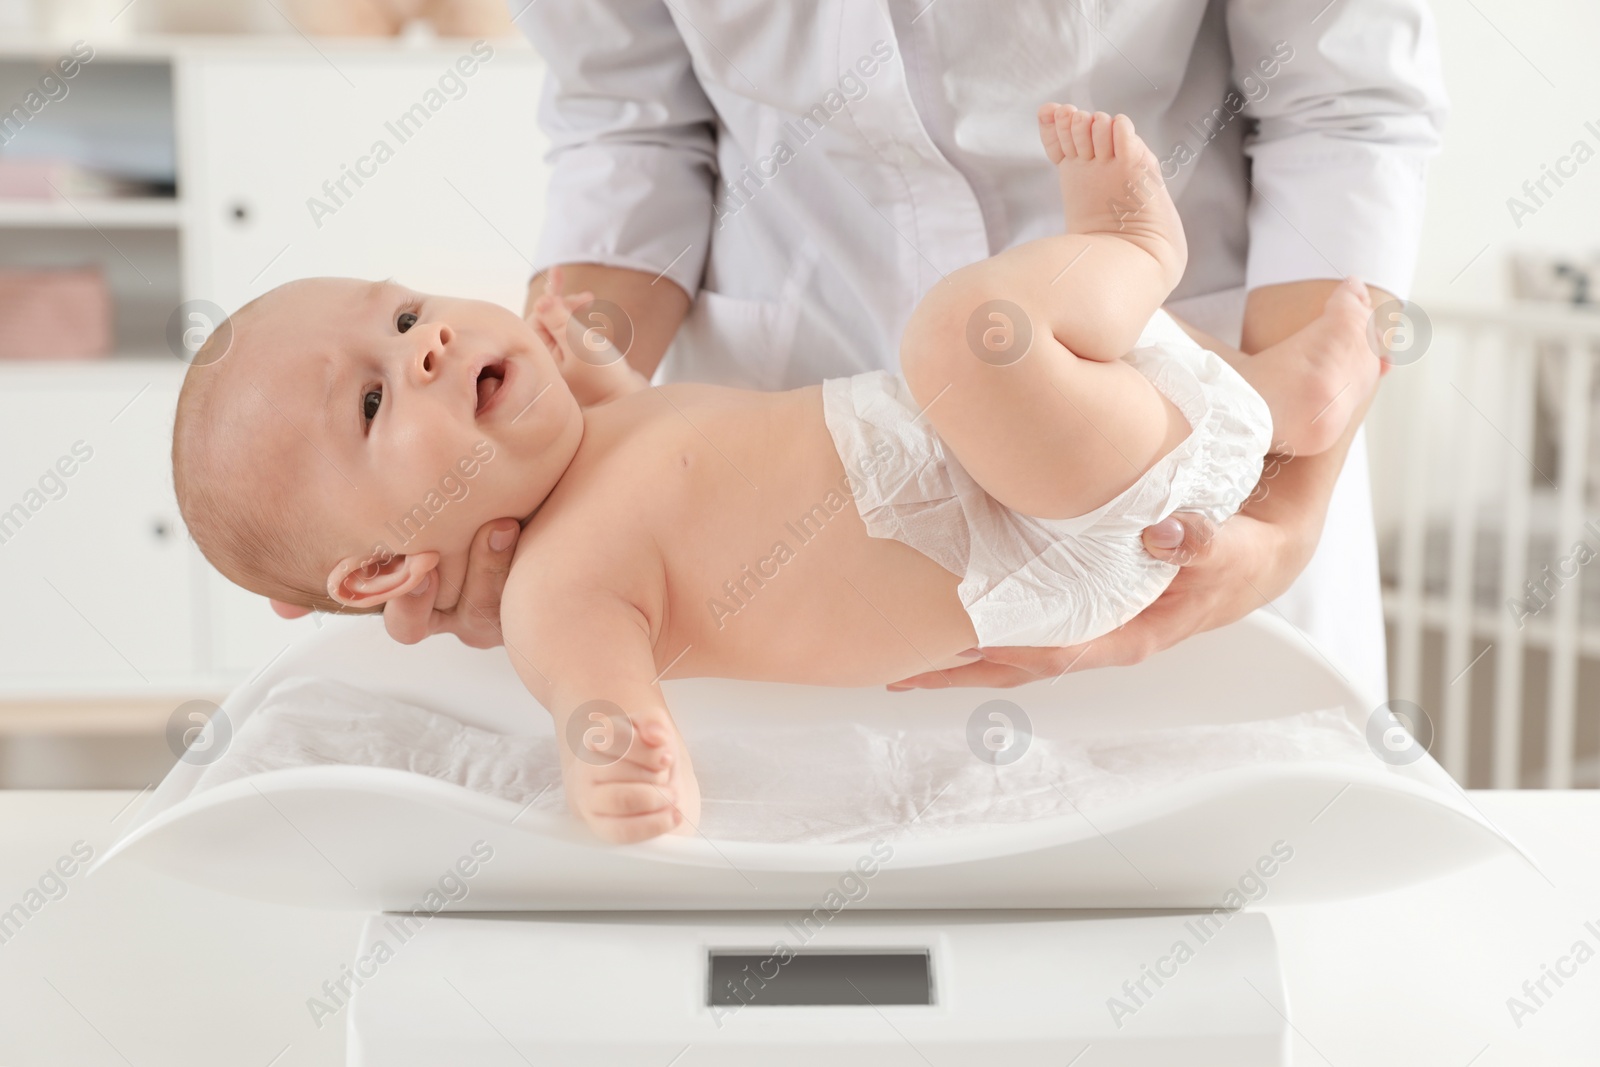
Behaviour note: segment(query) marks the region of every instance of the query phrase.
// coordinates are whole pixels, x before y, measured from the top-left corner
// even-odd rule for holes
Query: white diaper
[[[901,377],[881,371],[823,382],[824,415],[869,535],[909,544],[963,579],[958,591],[982,645],[1064,646],[1086,641],[1115,629],[1147,607],[1173,579],[1178,568],[1149,556],[1142,546],[1141,530],[1179,510],[1199,512],[1219,524],[1238,510],[1257,484],[1271,437],[1271,417],[1263,398],[1217,355],[1199,346],[1164,312],[1157,312],[1126,359],[1170,399],[1192,426],[1189,436],[1128,489],[1095,511],[1063,521],[1040,519],[1008,509],[989,497],[940,441]]]

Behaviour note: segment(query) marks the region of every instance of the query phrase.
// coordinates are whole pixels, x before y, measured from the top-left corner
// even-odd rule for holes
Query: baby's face
[[[313,484],[289,489],[316,493],[317,513],[338,528],[329,532],[352,551],[401,556],[430,551],[464,552],[478,528],[497,517],[525,518],[543,501],[565,470],[582,436],[582,414],[543,343],[519,316],[488,302],[418,294],[397,285],[344,279],[310,279],[285,286],[264,302],[259,323],[240,327],[260,331],[261,358],[250,360],[249,377],[272,407],[292,425],[292,434],[280,427],[279,441],[293,449],[299,438],[311,450],[295,465]]]

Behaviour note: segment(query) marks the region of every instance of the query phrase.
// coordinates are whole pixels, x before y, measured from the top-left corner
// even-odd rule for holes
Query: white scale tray
[[[420,775],[371,767],[327,766],[268,772],[193,795],[202,767],[180,762],[146,803],[133,826],[100,862],[139,859],[179,878],[242,897],[292,905],[410,911],[479,840],[493,848],[493,860],[476,867],[468,895],[445,910],[482,911],[777,909],[815,907],[866,853],[868,845],[779,845],[669,837],[621,848],[599,844],[577,823]],[[1270,901],[1276,905],[1382,892],[1517,850],[1471,804],[1431,757],[1409,763],[1262,765],[1202,776],[1090,812],[967,834],[895,842],[854,909],[1006,908],[1101,909],[1211,908],[1238,902],[1229,892],[1281,841],[1294,852],[1269,878]],[[816,721],[818,729],[865,718],[887,728],[906,723],[963,731],[973,709],[988,699],[1010,699],[1028,711],[1036,736],[1060,740],[1162,726],[1238,722],[1341,706],[1363,732],[1375,704],[1353,690],[1295,630],[1259,613],[1232,626],[1194,638],[1136,667],[1085,672],[1014,690],[955,690],[906,694],[694,680],[666,683],[667,696],[691,746],[697,731]],[[273,685],[290,676],[330,677],[506,734],[549,732],[549,718],[523,689],[501,651],[472,651],[445,637],[408,650],[388,640],[376,620],[338,620],[293,648],[223,705],[236,731]]]

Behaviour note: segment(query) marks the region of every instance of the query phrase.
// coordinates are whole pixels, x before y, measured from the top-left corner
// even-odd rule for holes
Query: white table
[[[1473,803],[1540,862],[1543,872],[1509,859],[1405,891],[1337,905],[1269,908],[1277,928],[1297,1032],[1295,1063],[1339,1067],[1533,1067],[1600,1064],[1600,955],[1581,965],[1535,1012],[1515,1023],[1506,1002],[1582,941],[1600,953],[1600,792],[1472,793]],[[307,1002],[349,960],[364,914],[295,909],[238,901],[127,865],[87,877],[79,870],[17,928],[0,924],[0,1066],[36,1064],[291,1067],[342,1062],[344,1015],[315,1024]],[[0,920],[78,840],[101,853],[129,822],[135,794],[123,792],[0,792]]]

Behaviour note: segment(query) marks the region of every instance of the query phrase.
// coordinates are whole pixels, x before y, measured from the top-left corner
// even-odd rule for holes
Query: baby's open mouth
[[[480,370],[476,382],[477,405],[476,411],[479,415],[487,408],[502,386],[505,373],[505,365],[502,360],[485,366]]]

